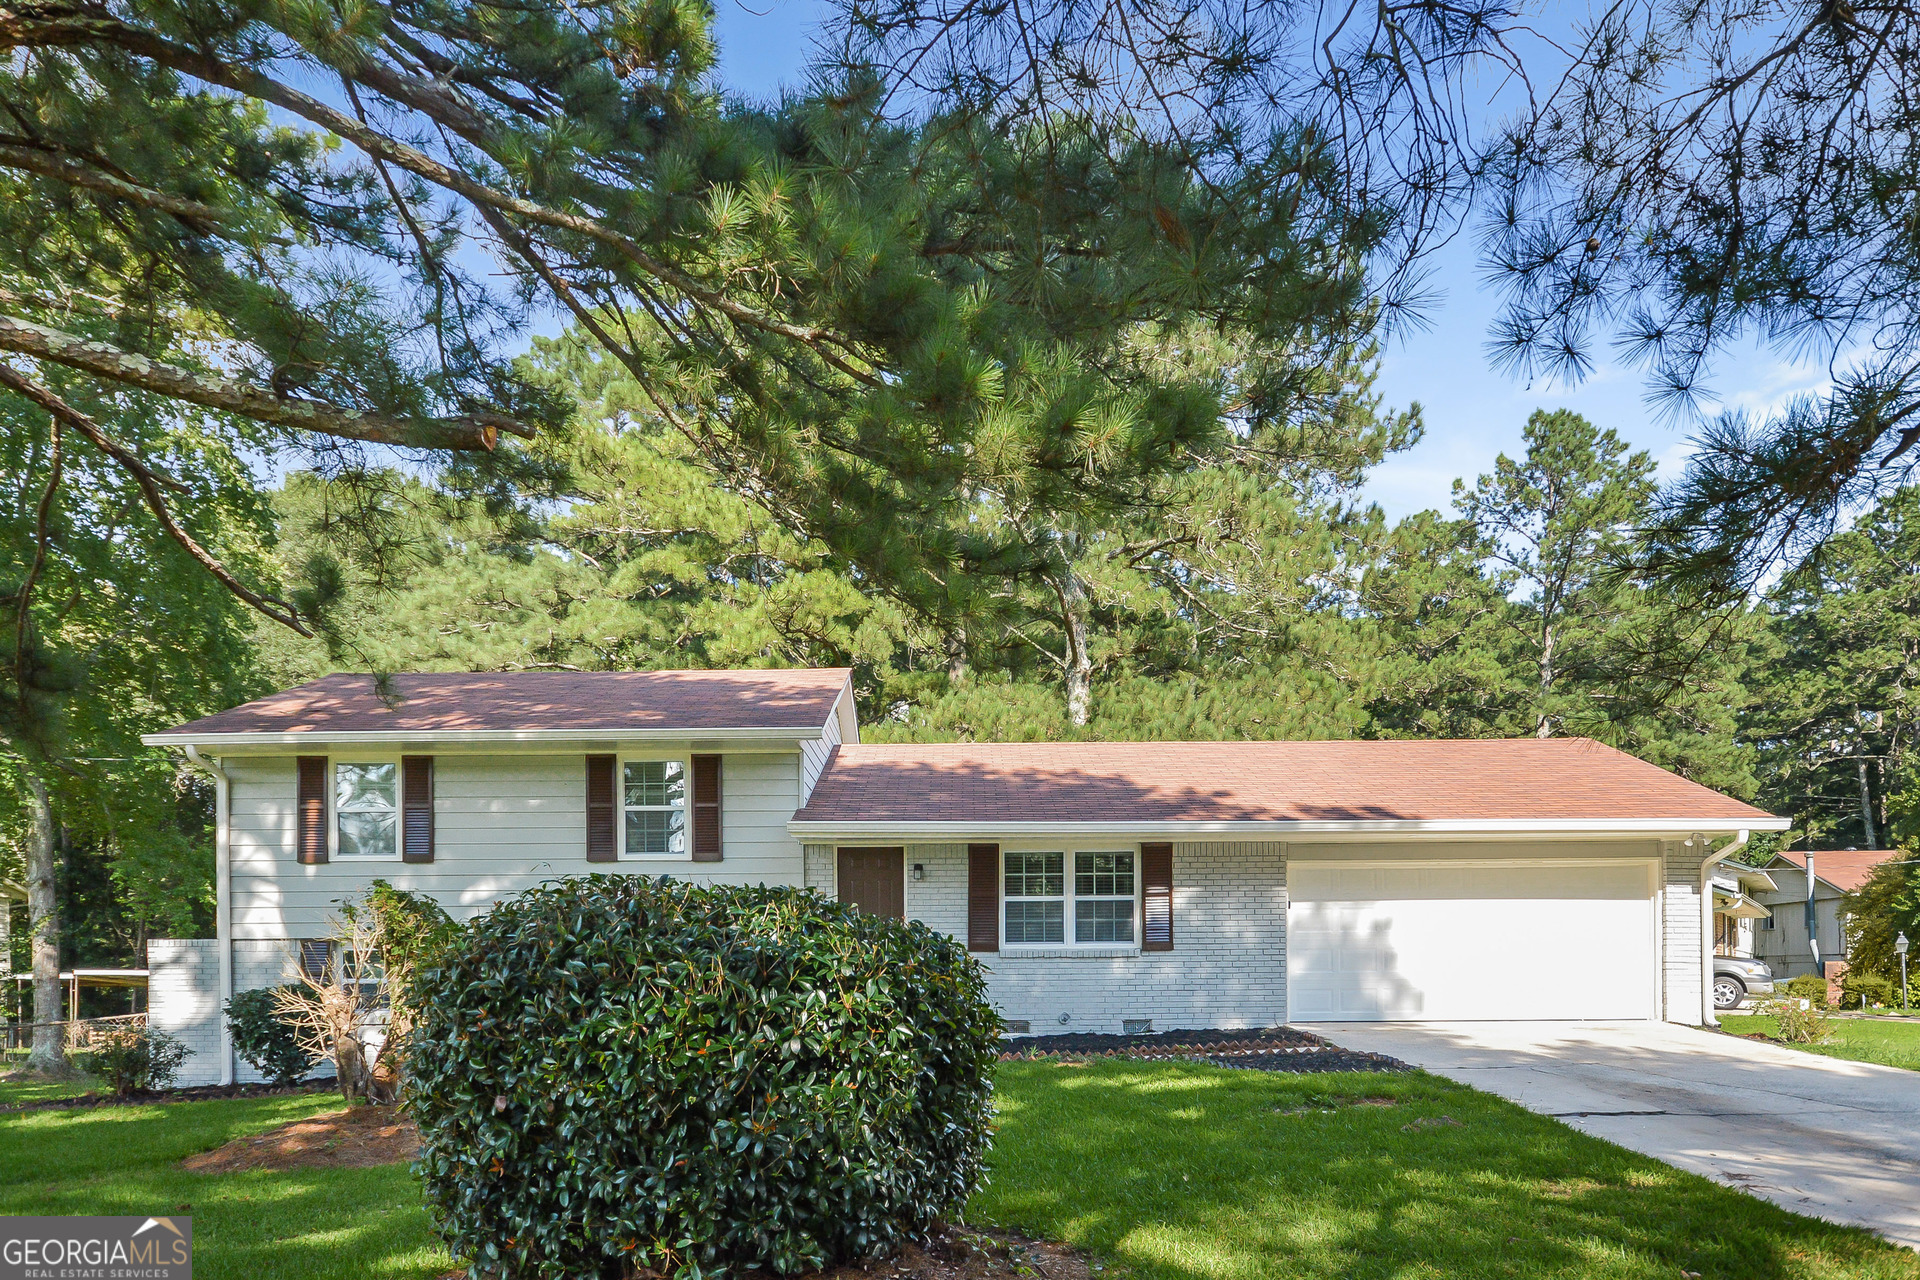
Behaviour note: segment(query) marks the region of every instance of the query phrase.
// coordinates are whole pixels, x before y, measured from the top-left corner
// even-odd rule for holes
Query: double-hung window
[[[624,852],[627,857],[683,857],[687,855],[685,810],[687,780],[681,760],[654,761],[629,760],[623,768]]]
[[[1075,941],[1083,943],[1132,943],[1135,939],[1135,853],[1127,852],[1076,852],[1075,857]]]
[[[1064,854],[1059,852],[1007,852],[1005,856],[1005,941],[1011,945],[1063,943],[1065,911]]]
[[[1003,854],[1003,940],[1006,945],[1134,944],[1137,939],[1137,854],[1133,851],[1008,851]]]
[[[341,859],[397,859],[400,855],[398,764],[391,762],[334,762],[335,856]]]

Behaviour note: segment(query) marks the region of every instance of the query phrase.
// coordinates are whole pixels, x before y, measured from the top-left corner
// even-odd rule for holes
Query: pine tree
[[[1391,554],[1369,575],[1365,598],[1386,629],[1387,670],[1373,707],[1383,731],[1550,736],[1569,732],[1596,737],[1712,786],[1746,795],[1753,787],[1749,753],[1734,741],[1735,717],[1747,699],[1741,680],[1752,626],[1742,610],[1707,613],[1631,573],[1655,491],[1652,459],[1574,413],[1536,411],[1525,426],[1526,454],[1517,460],[1500,455],[1491,474],[1455,484],[1456,523],[1425,515],[1403,523]]]
[[[1771,645],[1759,669],[1758,700],[1744,730],[1762,751],[1766,798],[1795,817],[1797,828],[1810,839],[1868,848],[1885,847],[1889,796],[1916,763],[1913,748],[1920,721],[1912,686],[1915,663],[1920,660],[1920,488],[1900,489],[1787,576],[1765,600]]]

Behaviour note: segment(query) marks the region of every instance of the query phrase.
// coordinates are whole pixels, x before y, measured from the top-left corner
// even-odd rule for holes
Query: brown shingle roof
[[[1904,856],[1896,850],[1815,850],[1816,879],[1825,881],[1844,893],[1856,893],[1879,864],[1892,858]],[[1779,851],[1775,857],[1805,871],[1805,851]]]
[[[1762,811],[1587,738],[1510,740],[857,745],[839,747],[796,822],[856,823],[1003,822],[1591,821],[1647,819],[1742,825],[1774,822]]]
[[[391,702],[381,699],[372,676],[343,674],[329,676],[166,731],[166,736],[199,739],[225,734],[394,732],[398,733],[667,730],[712,731],[729,729],[804,730],[821,728],[849,677],[846,669],[724,670],[720,671],[441,673],[399,674],[390,679]]]

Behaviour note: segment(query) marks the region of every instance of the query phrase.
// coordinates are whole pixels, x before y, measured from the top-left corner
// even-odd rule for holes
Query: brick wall
[[[1142,954],[1130,946],[1038,955],[1011,948],[997,955],[979,954],[988,969],[990,995],[1003,1018],[1027,1021],[1034,1033],[1069,1031],[1120,1032],[1126,1019],[1151,1019],[1154,1029],[1263,1026],[1285,1022],[1285,931],[1286,898],[1285,846],[1281,844],[1175,843],[1173,863],[1174,951]],[[960,938],[966,933],[967,858],[965,845],[908,845],[907,916]],[[915,863],[924,867],[924,880],[911,879]]]
[[[1708,850],[1704,842],[1691,845],[1684,841],[1665,841],[1661,843],[1664,873],[1662,894],[1663,934],[1662,959],[1662,1016],[1668,1021],[1696,1025],[1702,1022],[1703,980],[1703,925],[1700,892],[1700,869]]]
[[[149,989],[149,1026],[177,1037],[191,1050],[175,1079],[179,1086],[218,1084],[221,1075],[218,941],[211,939],[151,939],[148,943]]]

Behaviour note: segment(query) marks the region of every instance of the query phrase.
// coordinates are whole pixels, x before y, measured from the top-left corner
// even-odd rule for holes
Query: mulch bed
[[[993,1227],[960,1226],[937,1223],[925,1240],[909,1244],[891,1257],[846,1264],[803,1276],[799,1280],[1056,1280],[1092,1280],[1109,1269],[1103,1264],[1092,1262],[1068,1246],[1033,1238],[1017,1231]],[[446,1271],[438,1280],[466,1280],[467,1270]],[[659,1280],[656,1272],[638,1271],[641,1280]]]
[[[187,1157],[179,1167],[192,1172],[209,1174],[264,1170],[279,1171],[314,1168],[363,1168],[411,1160],[418,1154],[419,1140],[415,1125],[393,1107],[363,1105],[294,1122],[259,1135],[235,1139],[217,1148]]]
[[[999,1280],[1015,1277],[1037,1277],[1041,1280],[1092,1280],[1094,1270],[1102,1270],[1068,1246],[1036,1239],[1014,1231],[997,1228],[937,1224],[925,1242],[910,1244],[890,1258],[845,1265],[817,1274],[819,1280]]]
[[[1292,1073],[1410,1071],[1408,1064],[1384,1055],[1347,1050],[1313,1034],[1290,1026],[1248,1030],[1180,1030],[1141,1035],[1078,1033],[1025,1036],[1009,1040],[1001,1054],[1001,1060],[1082,1060],[1101,1057],[1200,1062],[1222,1067]]]
[[[38,1100],[0,1106],[0,1113],[90,1108],[129,1105],[147,1105],[194,1101],[294,1095],[334,1091],[338,1087],[330,1080],[324,1082],[284,1086],[265,1084],[244,1084],[194,1087],[160,1091],[138,1091],[124,1095],[91,1092],[75,1096]]]

